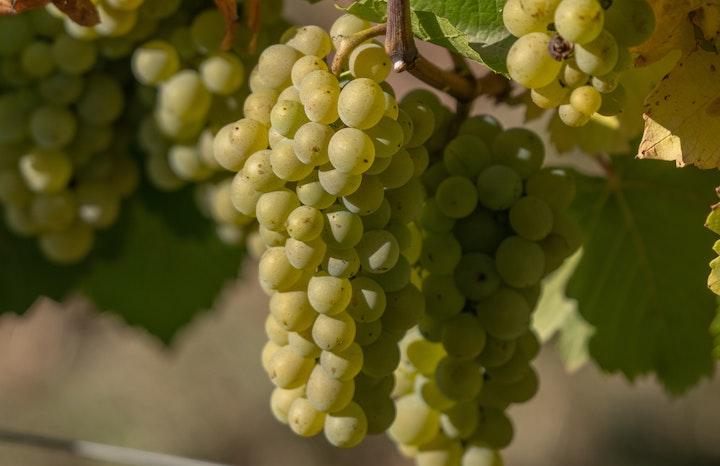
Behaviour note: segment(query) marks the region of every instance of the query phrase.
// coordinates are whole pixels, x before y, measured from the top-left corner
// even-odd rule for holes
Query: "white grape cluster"
[[[40,249],[49,260],[60,263],[76,263],[88,254],[94,241],[94,230],[108,228],[116,221],[122,199],[134,192],[138,179],[137,168],[127,152],[127,138],[116,125],[123,112],[125,101],[121,82],[98,62],[98,44],[74,38],[64,32],[62,22],[43,10],[17,16],[0,18],[0,202],[4,208],[5,220],[10,230],[19,235],[38,238]]]
[[[214,141],[214,156],[222,167],[237,172],[232,182],[232,201],[239,213],[259,220],[258,238],[264,250],[259,263],[259,279],[264,290],[271,296],[266,328],[269,340],[262,352],[262,363],[275,386],[270,403],[275,417],[303,437],[322,433],[336,447],[354,447],[368,434],[383,433],[394,419],[394,406],[390,396],[394,383],[393,373],[400,359],[398,343],[406,331],[416,324],[425,303],[420,290],[410,282],[412,265],[418,256],[420,235],[415,224],[421,214],[424,192],[419,177],[429,162],[423,143],[433,134],[434,120],[431,110],[415,102],[397,103],[390,86],[383,82],[392,67],[382,46],[371,42],[358,47],[349,58],[347,77],[340,80],[329,71],[325,59],[345,34],[367,27],[367,23],[350,16],[342,16],[328,33],[315,25],[290,29],[279,43],[264,49],[250,75],[251,93],[244,102],[244,118],[220,129]]]
[[[556,268],[579,247],[579,229],[566,213],[575,193],[574,179],[563,169],[541,168],[544,157],[543,142],[531,131],[520,128],[503,130],[493,117],[479,116],[463,121],[458,134],[444,147],[442,158],[431,164],[422,179],[428,192],[420,223],[423,237],[416,277],[425,298],[425,312],[418,326],[401,341],[402,361],[395,373],[396,418],[388,432],[404,453],[416,459],[417,465],[497,466],[503,463],[497,451],[509,445],[513,436],[513,425],[504,412],[510,404],[528,401],[538,390],[538,376],[530,364],[539,352],[539,342],[530,327],[531,315],[539,296],[541,279]]]
[[[531,99],[539,107],[545,109],[557,108],[560,119],[568,126],[577,127],[587,124],[595,113],[607,116],[617,115],[622,111],[626,98],[626,92],[620,81],[620,73],[632,67],[634,61],[628,48],[645,42],[655,30],[655,16],[647,0],[508,0],[503,9],[504,26],[518,39],[510,49],[507,58],[507,68],[512,79],[531,90]]]
[[[212,8],[199,12],[186,26],[182,24],[169,28],[166,34],[160,34],[136,48],[130,61],[135,79],[142,85],[140,95],[149,114],[143,118],[138,131],[138,140],[146,156],[146,171],[152,184],[163,191],[176,190],[188,184],[195,185],[197,203],[203,213],[214,220],[219,237],[230,244],[241,244],[245,238],[245,232],[254,219],[240,213],[232,206],[230,196],[232,175],[217,163],[213,155],[213,138],[220,128],[242,117],[244,100],[248,93],[245,76],[247,70],[244,63],[257,58],[244,52],[250,37],[243,36],[236,38],[234,50],[222,51],[221,46],[225,32],[225,22],[217,9]],[[282,22],[277,19],[272,23],[269,19],[264,21],[264,37],[272,34]]]

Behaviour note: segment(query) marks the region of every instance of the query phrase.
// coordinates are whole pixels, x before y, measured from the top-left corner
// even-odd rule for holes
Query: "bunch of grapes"
[[[147,115],[143,118],[138,131],[138,140],[146,156],[146,171],[152,184],[162,190],[176,190],[188,183],[196,185],[197,200],[201,211],[216,222],[219,236],[229,243],[238,244],[244,240],[247,227],[254,219],[235,210],[230,199],[232,174],[217,163],[213,155],[213,138],[220,128],[242,117],[243,103],[248,93],[245,76],[246,64],[258,59],[246,51],[250,40],[247,29],[240,30],[231,51],[222,51],[221,47],[225,33],[225,22],[218,9],[203,9],[189,21],[163,27],[151,39],[135,49],[131,61],[132,70],[136,80],[141,84],[139,94]],[[265,19],[261,41],[274,34],[283,23],[276,17],[271,16]]]
[[[427,166],[428,156],[423,144],[433,133],[434,117],[430,109],[413,100],[398,104],[389,85],[384,83],[392,64],[383,47],[370,41],[354,50],[341,80],[329,72],[325,59],[334,46],[330,34],[315,25],[288,30],[280,42],[265,49],[250,76],[251,93],[244,102],[244,118],[220,129],[214,140],[214,156],[222,167],[237,172],[232,182],[232,202],[241,215],[257,218],[264,249],[259,264],[259,279],[264,290],[271,296],[266,328],[269,340],[262,352],[263,365],[275,386],[270,405],[275,416],[299,435],[311,437],[323,432],[330,444],[340,447],[354,447],[368,434],[383,433],[394,420],[394,406],[390,396],[394,383],[393,373],[400,360],[398,342],[417,321],[424,305],[422,293],[410,282],[412,261],[418,256],[420,235],[414,222],[420,217],[424,193],[419,176]],[[336,45],[341,31],[367,27],[366,22],[344,15],[331,29]]]
[[[632,67],[634,60],[628,48],[645,42],[655,30],[655,18],[652,8],[646,0],[508,0],[503,9],[504,26],[518,39],[510,49],[507,58],[507,65],[510,77],[530,90],[533,103],[544,109],[558,108],[559,117],[567,126],[578,127],[587,124],[596,112],[609,117],[621,113],[626,97],[625,90],[621,83],[620,73]]]
[[[77,39],[64,32],[62,22],[43,10],[17,16],[0,18],[0,201],[3,206],[7,226],[17,235],[37,237],[41,251],[49,260],[60,263],[74,263],[85,257],[92,247],[95,230],[109,227],[116,221],[122,199],[134,192],[138,179],[137,167],[126,152],[127,137],[117,125],[125,104],[122,76],[108,63],[99,61],[98,44]]]
[[[397,384],[394,391],[397,415],[389,430],[389,436],[420,464],[441,464],[470,466],[503,464],[496,451],[509,445],[513,436],[512,423],[504,412],[510,404],[528,401],[538,390],[538,376],[530,364],[539,352],[539,341],[530,328],[531,314],[538,300],[541,279],[556,268],[580,246],[579,228],[565,213],[575,194],[574,179],[563,169],[541,168],[545,150],[540,138],[529,130],[518,128],[503,130],[493,117],[479,116],[466,120],[460,127],[458,135],[447,144],[440,159],[431,164],[422,179],[430,197],[425,202],[420,224],[423,234],[422,247],[416,277],[425,299],[425,311],[418,326],[401,341],[402,361],[396,373]]]

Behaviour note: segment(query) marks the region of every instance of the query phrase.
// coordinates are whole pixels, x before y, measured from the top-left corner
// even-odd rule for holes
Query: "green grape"
[[[298,388],[307,382],[314,365],[314,360],[297,355],[289,346],[284,346],[279,348],[272,356],[269,362],[269,376],[274,385],[281,388],[288,389]]]
[[[539,388],[539,381],[537,373],[532,369],[534,368],[527,366],[523,372],[521,378],[514,382],[507,384],[503,384],[501,387],[501,396],[509,402],[516,403],[523,403],[528,401],[536,395]]]
[[[409,284],[398,291],[386,294],[386,309],[382,316],[383,328],[387,331],[402,335],[416,324],[425,309],[425,301],[422,293],[414,284]]]
[[[384,158],[389,157],[397,153],[401,148],[403,144],[403,132],[399,123],[388,117],[383,117],[376,125],[364,132],[369,136],[373,143],[376,157]]]
[[[384,433],[394,421],[396,413],[394,401],[379,390],[371,390],[366,392],[356,393],[355,397],[355,401],[362,409],[365,413],[367,418],[367,434],[377,434]]]
[[[295,400],[303,396],[304,392],[304,387],[301,387],[293,389],[284,389],[277,387],[275,387],[272,392],[270,399],[270,405],[271,411],[276,419],[283,424],[288,424],[288,411],[294,400]]]
[[[329,207],[335,202],[336,197],[328,193],[322,186],[318,178],[317,172],[313,171],[308,177],[298,182],[296,186],[296,193],[300,202],[304,205],[310,206],[319,209],[324,209]]]
[[[220,95],[229,95],[237,91],[243,83],[245,71],[242,61],[234,55],[226,52],[220,52],[212,55],[206,58],[199,66],[200,75],[204,85],[210,92]]]
[[[385,116],[394,120],[398,120],[399,111],[399,107],[393,93],[387,91],[387,88],[384,93],[385,103]],[[385,82],[380,84],[386,84]]]
[[[384,188],[377,176],[364,175],[358,189],[351,194],[342,198],[342,203],[348,211],[361,216],[366,216],[371,214],[380,208],[384,200]]]
[[[39,229],[32,216],[27,205],[9,204],[4,207],[5,224],[11,232],[19,236],[26,237],[34,236],[39,233]]]
[[[584,113],[580,111],[570,104],[564,104],[559,107],[558,114],[559,117],[564,124],[571,127],[581,127],[587,124],[590,120],[591,116]]]
[[[312,55],[322,59],[330,53],[332,46],[330,35],[326,31],[319,27],[314,25],[308,25],[296,29],[293,36],[285,43],[296,49],[305,55]]]
[[[622,47],[618,47],[618,59],[613,71],[618,73],[629,70],[634,67],[634,58],[629,49]]]
[[[537,89],[532,89],[530,95],[534,104],[543,109],[549,109],[556,108],[564,102],[569,94],[569,89],[561,81],[556,79],[548,85]]]
[[[267,148],[268,144],[267,128],[263,124],[251,119],[245,118],[238,121],[224,126],[216,135],[213,145],[213,153],[217,161],[223,168],[233,171],[239,171],[249,156],[256,152]]]
[[[392,214],[392,211],[389,203],[384,197],[377,210],[370,214],[363,216],[362,219],[365,230],[383,229],[389,222]]]
[[[523,36],[516,41],[509,50],[507,58],[507,67],[511,78],[527,88],[541,88],[548,85],[558,76],[562,63],[554,59],[548,51],[551,36],[542,32],[534,32]]]
[[[518,173],[511,168],[503,165],[494,165],[485,169],[479,176],[477,182],[478,202],[490,210],[504,210],[510,208],[515,201],[520,198],[523,188],[522,180]]]
[[[490,149],[481,138],[472,135],[465,134],[459,135],[448,143],[443,152],[443,162],[449,174],[459,176],[464,176],[470,178],[474,178],[489,164],[491,157]]]
[[[291,79],[295,88],[299,88],[305,76],[314,71],[328,71],[327,64],[319,57],[312,55],[306,55],[296,61],[291,70]]]
[[[338,380],[331,377],[320,365],[316,365],[312,371],[306,385],[306,396],[315,409],[322,412],[334,413],[341,410],[350,404],[355,390],[355,386],[352,379],[345,381]]]
[[[423,281],[422,286],[422,290],[426,300],[427,313],[433,317],[443,319],[448,318],[460,312],[463,308],[465,304],[465,300],[455,284],[452,276],[436,275],[429,275]]]
[[[403,101],[400,108],[405,112],[412,122],[412,136],[409,138],[405,138],[405,147],[410,148],[417,147],[425,143],[431,137],[436,125],[434,113],[430,107],[420,103],[411,101],[407,102]]]
[[[353,77],[358,78],[368,78],[380,83],[385,80],[391,71],[391,61],[385,50],[381,45],[374,43],[365,43],[355,48],[350,54],[348,61],[348,67]]]
[[[13,167],[8,169],[0,169],[0,203],[19,205],[25,205],[31,199],[31,194],[19,172],[17,172]]]
[[[403,187],[412,179],[415,171],[415,166],[407,150],[401,150],[391,157],[388,166],[378,176],[384,187],[391,190]]]
[[[554,22],[556,30],[564,39],[577,44],[585,44],[595,39],[603,31],[604,17],[603,8],[598,0],[562,0],[557,6],[554,17]]]
[[[276,232],[268,229],[261,225],[260,224],[258,231],[265,245],[269,247],[284,247],[285,244],[288,238],[284,232]]]
[[[576,190],[574,178],[570,172],[561,168],[545,168],[532,175],[527,181],[526,186],[527,195],[543,200],[555,213],[565,211],[570,205],[575,195]]]
[[[375,151],[372,140],[363,131],[353,128],[344,128],[334,133],[329,142],[328,149],[328,155],[331,164],[340,172],[352,175],[360,175],[369,169],[373,162],[375,157]]]
[[[328,244],[331,248],[342,249],[352,248],[359,243],[363,236],[363,227],[362,220],[358,216],[347,211],[339,209],[325,213],[325,232],[324,236]]]
[[[509,218],[511,226],[518,235],[523,238],[532,241],[538,241],[543,239],[551,232],[554,220],[553,213],[549,205],[539,198],[531,196],[525,196],[514,203],[509,212]]]
[[[397,264],[390,270],[382,274],[373,275],[373,279],[379,283],[386,292],[393,292],[398,291],[406,286],[410,280],[410,266],[406,258],[401,255],[398,260]]]
[[[206,9],[199,14],[194,18],[190,27],[190,34],[195,48],[203,54],[208,54],[219,49],[225,33],[225,23],[218,9]]]
[[[41,194],[33,198],[30,207],[30,214],[36,226],[43,231],[61,231],[70,227],[75,220],[77,211],[77,204],[72,194],[66,191],[52,194]]]
[[[601,107],[596,111],[600,114],[606,116],[612,116],[621,114],[626,103],[627,97],[626,90],[620,83],[617,88],[610,93],[603,96]]]
[[[463,256],[460,260],[455,270],[454,276],[456,284],[461,293],[467,298],[473,300],[478,300],[488,297],[500,287],[501,281],[495,266],[495,261],[488,255],[481,253],[470,253]]]
[[[280,346],[284,346],[288,344],[288,331],[281,327],[272,315],[268,315],[265,321],[265,333],[269,340],[275,343]]]
[[[428,376],[433,375],[439,362],[446,354],[442,345],[438,343],[429,341],[423,338],[410,341],[406,348],[407,357],[412,366],[418,370],[421,374]]]
[[[448,319],[445,325],[442,334],[441,341],[448,355],[448,356],[458,359],[472,359],[478,356],[484,348],[486,336],[484,329],[475,315],[468,313],[462,313]]]
[[[77,105],[79,115],[86,121],[95,124],[109,124],[116,120],[120,115],[124,106],[124,95],[122,89],[116,80],[107,75],[101,74],[94,74],[85,80],[85,87],[82,95]]]
[[[328,442],[334,446],[342,448],[350,448],[355,446],[361,442],[366,436],[368,428],[368,421],[364,411],[356,402],[350,402],[343,409],[330,413],[325,420],[324,433]]]
[[[67,145],[74,137],[77,130],[77,122],[74,115],[71,111],[64,107],[52,105],[48,105],[40,107],[34,111],[30,118],[30,130],[34,141],[38,146],[49,149],[60,149]]]
[[[510,33],[517,37],[523,36],[532,32],[543,32],[547,30],[549,24],[553,22],[553,15],[560,0],[543,0],[539,1],[517,0],[508,0],[503,8],[503,23]]]
[[[269,306],[270,312],[280,326],[288,331],[297,332],[308,329],[314,321],[317,315],[309,302],[307,292],[301,290],[295,291],[290,291],[273,293],[270,299]]]
[[[72,176],[73,168],[70,160],[64,153],[54,150],[36,148],[25,154],[19,159],[19,170],[29,189],[35,192],[50,193],[61,191],[67,186]]]
[[[116,222],[119,215],[120,207],[120,199],[114,191],[112,186],[99,182],[90,182],[81,184],[77,186],[75,195],[77,200],[78,211],[78,215],[81,220],[97,229],[107,228],[111,226]]]
[[[336,49],[340,47],[342,40],[353,34],[361,31],[371,26],[369,22],[351,14],[344,14],[337,19],[332,25],[330,29],[330,36],[333,44]]]
[[[561,80],[567,87],[574,88],[587,84],[590,78],[588,74],[578,69],[577,65],[573,57],[566,62],[561,72]]]
[[[116,9],[108,5],[99,4],[97,8],[100,18],[100,22],[96,25],[92,27],[98,35],[108,37],[119,37],[128,34],[136,26],[138,15],[137,10],[124,10]]]
[[[210,109],[211,101],[211,94],[205,87],[199,74],[197,71],[186,69],[175,74],[161,84],[158,97],[158,105],[159,107],[180,117],[184,120],[193,121],[197,121],[203,119]]]
[[[57,67],[62,71],[68,74],[75,75],[80,75],[86,73],[95,65],[97,58],[97,49],[95,43],[81,40],[63,34],[55,38],[52,47],[52,54]]]
[[[333,277],[344,278],[348,278],[352,277],[358,272],[360,265],[360,260],[358,255],[354,248],[338,249],[329,249],[326,252],[322,265],[324,270]]]
[[[348,196],[355,192],[360,186],[362,179],[362,175],[356,175],[344,173],[337,169],[333,168],[331,164],[327,164],[320,167],[318,171],[318,175],[319,183],[325,191],[333,196]]]
[[[463,447],[460,442],[453,440],[447,438],[444,434],[440,434],[431,441],[419,447],[415,457],[415,461],[418,466],[431,466],[458,465],[463,451]]]
[[[269,376],[271,372],[271,363],[272,359],[275,354],[281,347],[275,343],[269,340],[263,347],[261,354],[261,363],[263,368]]]
[[[293,267],[289,262],[287,258],[283,247],[271,247],[264,252],[259,264],[259,279],[262,285],[266,288],[275,291],[287,289],[300,279],[301,271]]]
[[[362,369],[362,373],[378,378],[391,375],[396,368],[400,360],[400,351],[399,351],[397,337],[391,333],[383,331],[375,341],[363,347],[364,357],[364,363]]]
[[[272,129],[281,135],[290,138],[294,137],[297,130],[306,123],[308,122],[303,105],[299,102],[288,100],[278,100],[271,112],[270,118]]]
[[[287,412],[288,423],[293,432],[304,437],[311,437],[316,435],[322,431],[324,426],[326,413],[317,411],[307,399],[303,397],[299,397],[293,400]]]
[[[434,198],[428,198],[425,203],[420,221],[423,228],[428,231],[435,233],[448,233],[453,230],[456,223],[455,219],[449,217],[442,212],[440,210]]]
[[[309,328],[299,332],[288,332],[288,346],[299,356],[313,360],[317,360],[321,351],[316,345],[312,337],[312,329]]]
[[[287,232],[293,238],[300,241],[311,241],[318,237],[322,232],[324,228],[324,218],[322,214],[318,209],[308,206],[299,206],[290,213],[287,220]]]
[[[343,311],[334,315],[321,314],[315,321],[312,328],[312,336],[317,346],[323,350],[330,351],[340,351],[346,349],[353,341],[355,336],[356,330],[354,321],[347,312]],[[314,304],[316,294],[308,292],[311,304]],[[351,288],[347,284],[347,290],[351,293]]]
[[[282,231],[285,229],[288,216],[295,208],[299,207],[299,202],[295,193],[286,189],[261,194],[258,200],[256,210],[256,215],[259,223],[266,228],[273,231]]]
[[[319,166],[329,162],[328,151],[328,145],[334,133],[331,127],[320,123],[310,122],[299,127],[295,133],[292,146],[297,158],[304,163],[313,166]]]
[[[400,255],[400,249],[396,238],[389,232],[385,230],[372,230],[364,233],[356,248],[358,253],[363,271],[367,273],[376,274],[382,274],[387,272],[396,265]]]
[[[534,285],[541,279],[545,264],[545,260],[544,255],[540,246],[533,242],[522,238],[518,236],[511,236],[504,240],[497,249],[496,256],[496,264],[498,272],[504,282],[516,287],[522,288]]]
[[[507,340],[516,338],[524,333],[528,328],[530,317],[530,309],[527,303],[519,293],[508,288],[500,288],[493,294],[487,298],[477,303],[476,312],[479,320],[483,325],[488,334],[498,339]]]
[[[343,123],[350,127],[361,130],[370,128],[376,125],[381,119],[385,112],[385,98],[382,90],[376,82],[367,78],[356,78],[344,86],[340,93],[338,100],[338,114]]]
[[[199,157],[196,147],[176,144],[169,149],[168,156],[168,163],[175,174],[181,179],[191,181],[200,181],[206,179],[212,174],[210,168],[205,165]]]
[[[430,158],[428,150],[423,146],[419,146],[415,148],[406,149],[413,163],[414,167],[413,177],[418,178],[422,176],[422,175],[428,167],[430,162]]]
[[[303,270],[314,271],[320,264],[324,257],[327,246],[320,238],[305,242],[297,240],[293,238],[287,238],[285,245],[286,253],[289,261],[295,268]]]
[[[387,231],[394,236],[397,241],[400,252],[403,253],[411,244],[412,239],[411,234],[409,227],[405,224],[398,222],[394,221],[389,223],[386,227]]]
[[[461,246],[451,233],[429,233],[424,236],[421,255],[420,254],[419,262],[425,270],[432,274],[445,275],[451,275],[459,263],[462,253]]]
[[[314,166],[305,164],[297,158],[291,145],[287,144],[273,148],[269,157],[273,173],[280,179],[284,181],[298,181],[304,179],[312,173]]]
[[[373,343],[379,338],[382,332],[382,323],[380,319],[370,322],[356,322],[356,331],[355,342],[364,347]]]
[[[417,393],[414,393],[400,397],[396,402],[396,418],[388,430],[389,436],[398,443],[405,445],[416,446],[424,444],[431,440],[437,433],[439,429],[439,413],[426,404],[426,403]]]
[[[648,40],[652,35],[655,30],[656,22],[653,10],[649,3],[645,0],[635,0],[631,1],[615,1],[605,13],[605,27],[617,40],[620,45],[627,47],[639,45]]]
[[[350,283],[352,287],[352,296],[347,307],[347,311],[356,322],[371,322],[380,318],[383,314],[387,305],[385,291],[373,280],[367,277],[362,276],[354,278]]]
[[[39,86],[40,93],[45,100],[56,105],[68,105],[77,101],[82,93],[83,85],[83,80],[78,76],[66,74],[59,72],[40,81]]]
[[[131,65],[134,77],[141,83],[147,85],[156,85],[169,78],[177,72],[180,65],[178,52],[170,43],[165,41],[156,39],[150,41],[135,49],[132,56]]]
[[[279,189],[284,185],[284,181],[277,177],[273,171],[270,158],[272,150],[261,150],[250,155],[245,162],[242,172],[247,177],[247,181],[253,190],[261,192],[270,192]]]
[[[435,194],[437,205],[442,213],[451,218],[457,219],[466,217],[472,213],[476,207],[478,202],[478,191],[470,180],[462,176],[451,176],[440,183]],[[492,168],[492,166],[481,173],[481,179],[486,172]]]
[[[579,69],[590,75],[597,76],[605,75],[613,70],[617,62],[619,54],[617,42],[611,34],[603,30],[598,37],[591,42],[581,45],[575,46],[575,59]]]
[[[470,444],[465,446],[465,450],[461,459],[461,466],[504,466],[504,462],[497,451],[492,449],[481,443],[482,444]]]
[[[33,26],[28,15],[16,16],[0,18],[0,56],[5,57],[11,57],[17,55],[25,46],[31,44],[34,38]]]
[[[326,124],[330,124],[334,122],[338,119],[338,103],[340,92],[338,85],[334,84],[324,85],[315,87],[303,86],[300,91],[300,98],[304,106],[306,114],[310,121]],[[313,79],[312,75],[318,72],[313,72],[303,80],[303,84],[308,80]]]
[[[231,201],[233,205],[241,214],[253,217],[256,215],[256,205],[262,193],[254,189],[247,176],[244,172],[238,172],[233,178],[231,184]]]
[[[500,164],[508,166],[524,179],[528,177],[533,173],[540,169],[544,161],[545,151],[543,143],[539,136],[534,132],[524,128],[511,128],[499,134],[493,142],[492,149]]]
[[[458,402],[469,401],[476,397],[479,394],[483,384],[483,377],[480,368],[474,361],[462,360],[447,356],[438,363],[435,379],[439,389],[447,397]]]
[[[151,153],[146,162],[145,167],[148,178],[151,184],[158,189],[165,191],[171,191],[176,190],[183,186],[183,180],[177,177],[170,167],[168,163],[166,155],[161,153]]]
[[[512,424],[506,415],[498,409],[486,407],[481,407],[480,409],[478,426],[476,431],[469,441],[472,443],[483,443],[493,448],[503,448],[507,446],[511,443],[514,434]]]
[[[573,90],[570,96],[570,105],[579,112],[589,117],[599,110],[602,103],[602,97],[598,91],[592,86],[582,86]]]
[[[20,64],[24,72],[29,76],[33,78],[44,78],[53,72],[55,65],[53,61],[52,53],[50,45],[45,42],[37,41],[30,44],[23,49],[20,58]]]
[[[42,252],[50,261],[62,264],[72,264],[78,262],[88,255],[92,247],[94,240],[94,234],[91,227],[81,222],[76,222],[68,228],[60,231],[44,233],[39,236],[39,245]]]
[[[398,113],[396,120],[400,125],[403,131],[403,147],[412,139],[414,130],[414,124],[409,114],[405,109],[399,108]]]
[[[458,403],[444,411],[440,418],[440,422],[444,432],[448,437],[456,439],[466,439],[470,437],[476,429],[478,422],[478,406],[474,400],[469,402]]]
[[[497,135],[502,132],[502,127],[497,119],[489,115],[478,115],[466,119],[462,122],[458,130],[458,135],[472,135],[481,138],[486,144],[490,145]]]
[[[245,100],[243,104],[243,115],[247,118],[252,119],[266,126],[270,126],[270,113],[277,100],[277,94],[274,90],[266,89],[251,93]]]
[[[308,297],[311,307],[319,313],[334,316],[343,312],[351,301],[353,294],[353,289],[349,280],[345,278],[330,276],[313,276],[308,283]]]
[[[426,403],[433,408],[442,411],[448,409],[456,403],[456,402],[443,394],[438,387],[434,378],[429,378],[418,374],[415,379],[415,391],[418,392]]]
[[[617,88],[618,84],[619,77],[617,72],[612,72],[604,76],[597,77],[593,77],[591,81],[592,86],[599,92],[603,94],[606,94],[610,93]]]
[[[322,351],[320,357],[320,365],[327,374],[336,379],[343,381],[353,379],[360,371],[363,365],[363,351],[357,343],[352,343],[349,347],[344,350],[336,352]]]

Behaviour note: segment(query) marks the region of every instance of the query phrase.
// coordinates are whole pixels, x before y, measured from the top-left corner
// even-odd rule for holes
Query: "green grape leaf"
[[[566,368],[570,373],[578,370],[584,366],[590,361],[589,346],[589,342],[594,332],[594,327],[592,326],[583,319],[579,312],[572,312],[564,322],[559,334],[556,344],[556,348],[564,363]]]
[[[497,6],[489,7],[477,2],[455,0],[451,3],[475,4],[478,12],[482,11],[484,16],[469,20],[466,24],[475,23],[479,29],[475,31],[475,35],[484,35],[488,38],[492,38],[494,42],[474,42],[466,32],[458,28],[454,21],[437,14],[433,11],[423,11],[416,3],[421,4],[425,7],[433,6],[435,10],[440,10],[445,2],[438,0],[415,0],[410,2],[413,10],[411,19],[414,33],[417,38],[445,48],[464,57],[484,64],[491,69],[500,73],[507,74],[505,58],[510,47],[515,39],[507,34],[497,32],[497,13],[491,18],[487,15],[488,7],[494,11]],[[372,22],[383,22],[386,18],[387,4],[385,0],[359,0],[344,8],[347,12]],[[502,2],[492,1],[493,6]]]
[[[631,379],[654,372],[670,393],[681,393],[713,372],[712,341],[709,329],[715,310],[715,299],[705,286],[706,264],[710,258],[713,235],[701,225],[708,205],[713,202],[716,174],[691,168],[679,170],[670,164],[657,161],[638,161],[625,156],[614,159],[611,175],[607,179],[579,176],[575,212],[584,229],[591,234],[585,244],[582,259],[568,286],[568,296],[578,300],[580,314],[596,329],[589,346],[591,356],[606,371],[621,372]]]
[[[492,44],[500,41],[508,37],[509,33],[504,26],[502,16],[502,10],[506,0],[483,1],[471,0],[411,0],[411,5],[414,11],[427,11],[446,19],[459,30],[466,34],[468,40],[475,43]]]
[[[223,286],[237,275],[242,253],[239,249],[225,245],[217,238],[209,221],[201,216],[194,204],[191,189],[172,194],[160,193],[145,188],[123,204],[121,217],[114,229],[98,235],[94,251],[88,259],[76,266],[66,267],[49,264],[40,254],[34,241],[17,239],[0,227],[0,256],[4,265],[0,269],[0,311],[24,312],[37,297],[43,295],[60,301],[70,292],[77,291],[93,299],[98,308],[118,314],[130,324],[144,328],[164,341],[169,342],[180,328],[192,320],[197,313],[209,307]]]

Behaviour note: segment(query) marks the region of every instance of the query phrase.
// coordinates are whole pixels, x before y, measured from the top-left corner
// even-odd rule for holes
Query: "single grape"
[[[348,61],[348,66],[351,74],[356,78],[368,78],[380,83],[385,80],[391,71],[391,61],[385,50],[381,45],[374,43],[365,43],[355,48],[350,54]]]
[[[311,437],[316,435],[322,431],[324,426],[326,413],[317,411],[307,399],[303,397],[299,397],[293,400],[287,412],[287,418],[290,428],[297,434],[304,437]]]
[[[336,315],[344,311],[348,306],[351,301],[353,294],[353,289],[350,281],[346,278],[342,278],[331,276],[313,276],[308,283],[308,298],[311,305],[318,313],[329,315]]]
[[[347,307],[347,311],[356,322],[371,322],[380,318],[383,314],[387,304],[385,291],[375,281],[367,277],[362,276],[354,278],[350,283],[352,287],[352,297]]]
[[[307,382],[314,365],[314,361],[308,358],[304,358],[298,355],[287,345],[278,349],[272,356],[269,362],[269,377],[275,386],[286,389],[298,388]]]
[[[443,161],[449,174],[471,178],[475,178],[490,162],[492,156],[489,147],[480,137],[466,134],[461,134],[449,142],[445,147],[443,154]]]
[[[509,208],[521,196],[523,188],[522,179],[516,171],[509,167],[502,165],[494,165],[485,169],[479,176],[477,182],[477,190],[479,203],[491,210],[504,210]]]
[[[360,371],[363,366],[363,351],[357,343],[352,343],[349,347],[344,350],[335,352],[323,351],[320,356],[320,365],[327,374],[336,379],[343,381],[353,379]]]
[[[295,332],[304,330],[310,327],[317,315],[309,302],[307,292],[300,290],[294,291],[290,291],[273,293],[270,299],[269,306],[270,312],[280,326],[286,330]]]
[[[312,336],[317,346],[323,350],[330,351],[340,351],[346,349],[353,341],[355,336],[356,330],[354,321],[347,312],[343,311],[334,315],[321,314],[315,321],[312,328]],[[312,295],[308,292],[312,304],[313,302]],[[351,292],[349,285],[348,290]]]
[[[441,275],[451,275],[454,271],[460,261],[462,253],[461,247],[459,243],[451,233],[429,233],[424,236],[423,240],[422,251],[419,260],[420,265],[426,270],[431,273]]]
[[[178,71],[180,65],[178,52],[170,43],[165,41],[156,39],[150,41],[135,49],[132,56],[131,65],[134,77],[141,83],[147,85],[156,85],[169,78]]]
[[[590,75],[597,76],[605,75],[613,70],[617,62],[619,54],[618,45],[613,36],[604,29],[596,39],[583,45],[579,45],[575,47],[575,60],[579,69]]]
[[[316,365],[312,371],[306,385],[306,396],[314,408],[319,411],[333,413],[341,410],[350,404],[355,390],[355,386],[352,379],[345,381],[338,380],[331,377],[320,365]]]
[[[313,25],[310,25],[297,28],[292,36],[285,43],[307,56],[315,56],[321,59],[328,55],[332,48],[331,37],[325,30],[318,26]]]
[[[368,424],[367,418],[362,408],[356,402],[350,402],[347,406],[342,409],[328,415],[325,421],[324,433],[327,440],[334,446],[342,448],[350,448],[355,446],[361,442],[367,434]]]
[[[579,112],[589,117],[600,109],[602,102],[602,96],[593,86],[582,86],[573,90],[570,96],[570,105]]]
[[[338,101],[338,114],[343,123],[350,127],[360,129],[368,129],[377,124],[381,119],[385,112],[385,100],[382,89],[375,81],[367,78],[356,78],[344,86],[340,93]]]
[[[461,359],[472,359],[478,356],[484,348],[486,336],[485,331],[476,316],[470,313],[461,313],[449,319],[445,324],[441,339],[443,346],[450,357]]]
[[[474,361],[462,360],[447,356],[438,363],[435,379],[439,389],[444,395],[453,400],[460,402],[471,400],[479,394],[483,383],[483,379],[480,367]]]
[[[516,41],[509,50],[507,58],[507,67],[511,78],[527,88],[540,88],[548,85],[555,79],[560,71],[562,63],[554,59],[548,51],[551,36],[542,32],[534,32],[523,36]]]
[[[467,216],[471,214],[477,205],[478,201],[478,192],[472,182],[466,178],[461,176],[451,176],[440,183],[435,194],[437,205],[441,212],[451,218],[459,219]]]
[[[325,271],[333,277],[344,278],[350,278],[358,273],[360,266],[360,260],[358,255],[354,248],[338,249],[333,249],[329,248],[326,252],[322,266]]]
[[[652,35],[655,30],[656,22],[654,12],[649,3],[645,0],[635,0],[631,1],[621,1],[613,2],[605,13],[605,27],[617,40],[620,45],[627,47],[639,45],[648,40]]]
[[[400,397],[396,402],[397,415],[394,421],[388,430],[389,436],[399,444],[408,445],[421,445],[431,440],[437,433],[439,429],[439,413],[426,404],[418,394],[414,393]]]
[[[363,271],[372,274],[382,274],[393,268],[396,264],[400,255],[400,249],[397,240],[392,234],[385,230],[372,230],[364,233],[356,248],[358,253]]]
[[[554,218],[552,211],[549,205],[542,200],[538,198],[530,196],[525,196],[514,203],[509,212],[509,217],[511,226],[520,237],[532,241],[539,241],[546,237],[551,232],[553,224]]]
[[[353,193],[342,198],[342,203],[348,211],[361,216],[366,216],[371,214],[380,208],[384,200],[384,188],[378,177],[369,175],[363,175],[359,188]]]
[[[569,171],[561,168],[544,168],[534,174],[527,180],[526,187],[527,195],[543,200],[554,212],[560,212],[566,210],[570,205],[575,195],[576,190],[574,177]]]
[[[562,0],[557,6],[554,16],[554,22],[556,30],[564,39],[577,44],[585,44],[595,39],[602,32],[604,21],[604,12],[599,0]]]
[[[473,300],[477,300],[482,299],[492,294],[500,287],[501,281],[495,266],[495,262],[493,258],[485,254],[479,253],[471,253],[463,256],[460,260],[455,270],[454,275],[455,281],[460,292],[467,298]]]
[[[508,288],[500,288],[493,294],[487,298],[479,302],[476,307],[477,316],[488,334],[498,339],[507,340],[516,338],[524,333],[528,328],[530,317],[530,308],[526,302],[520,294]]]
[[[287,289],[297,282],[301,275],[301,271],[293,267],[289,262],[287,258],[283,247],[271,247],[264,252],[259,264],[259,279],[262,285],[267,288],[274,291]]]

